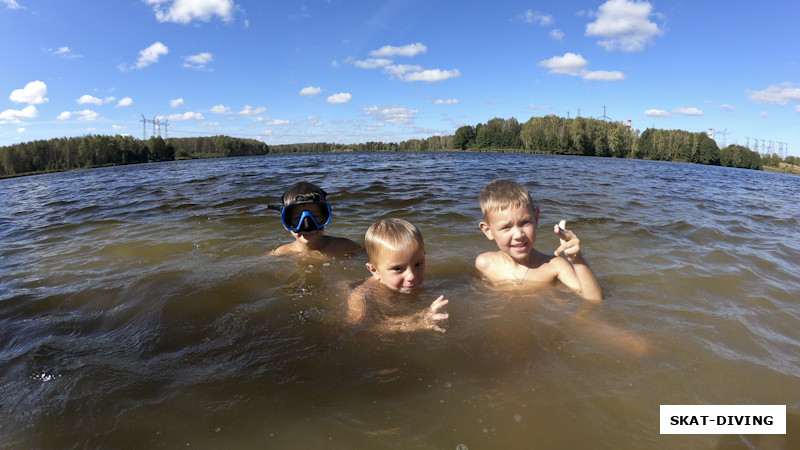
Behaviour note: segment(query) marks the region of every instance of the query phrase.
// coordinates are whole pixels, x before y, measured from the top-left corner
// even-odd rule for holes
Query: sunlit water
[[[506,154],[398,153],[270,156],[150,164],[0,180],[0,444],[7,448],[121,447],[280,448],[728,448],[797,445],[800,404],[800,177],[746,170],[644,161]],[[264,258],[266,253],[291,239],[267,204],[276,202],[287,185],[302,180],[318,183],[329,192],[335,216],[326,233],[360,241],[369,225],[380,218],[404,217],[418,225],[426,240],[428,274],[419,309],[443,293],[450,300],[448,331],[393,335],[348,328],[344,323],[345,284],[367,278],[363,256],[326,261]],[[513,178],[529,188],[541,208],[538,249],[549,253],[559,245],[551,226],[563,217],[580,238],[586,255],[605,290],[607,303],[592,309],[571,292],[554,287],[502,292],[483,283],[472,268],[476,254],[497,248],[479,232],[478,192],[495,178]],[[789,435],[776,437],[659,435],[660,404],[788,404]]]

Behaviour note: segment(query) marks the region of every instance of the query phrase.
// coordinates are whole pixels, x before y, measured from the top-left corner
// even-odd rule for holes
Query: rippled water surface
[[[798,448],[800,403],[800,178],[781,174],[661,162],[510,154],[399,153],[271,156],[149,164],[0,180],[0,445],[6,448],[168,447],[233,448],[743,448]],[[360,241],[369,225],[382,217],[404,217],[417,224],[425,236],[428,272],[420,309],[441,293],[450,299],[448,331],[394,335],[348,329],[343,323],[347,284],[367,277],[363,256],[326,260],[265,258],[266,253],[292,238],[266,204],[275,203],[288,185],[303,179],[327,189],[335,217],[325,233]],[[582,247],[606,293],[606,304],[592,309],[571,292],[558,288],[500,291],[482,282],[473,269],[474,256],[497,247],[479,232],[478,192],[495,178],[513,178],[528,187],[541,208],[538,249],[549,253],[559,245],[551,226],[563,217],[581,239]],[[786,437],[659,435],[660,404],[787,404],[789,425]]]

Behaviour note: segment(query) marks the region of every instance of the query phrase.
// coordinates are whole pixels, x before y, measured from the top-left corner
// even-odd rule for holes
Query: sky
[[[535,116],[588,117],[630,122],[634,129],[660,128],[712,133],[719,146],[734,144],[772,148],[772,153],[800,156],[800,5],[794,0],[756,1],[674,0],[464,1],[228,0],[0,0],[0,145],[87,134],[180,137],[223,135],[255,139],[271,144],[310,142],[357,143],[372,141],[393,142],[454,134],[457,127],[513,117],[522,123]],[[154,129],[153,121],[167,124]]]

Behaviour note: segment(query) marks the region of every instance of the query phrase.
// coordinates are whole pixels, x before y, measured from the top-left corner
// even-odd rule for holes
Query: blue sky
[[[533,116],[603,117],[627,122],[642,131],[649,127],[695,131],[716,130],[717,144],[772,145],[773,150],[800,156],[800,5],[795,1],[600,0],[596,1],[365,1],[157,0],[71,1],[0,0],[0,145],[58,137],[91,134],[127,134],[142,138],[142,116],[164,122],[170,138],[223,134],[262,140],[267,143],[397,141],[454,133],[459,126],[480,124],[497,117],[526,121]],[[147,124],[147,138],[153,134],[152,124]]]

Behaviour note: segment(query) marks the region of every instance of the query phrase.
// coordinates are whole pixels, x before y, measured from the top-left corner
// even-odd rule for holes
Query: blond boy
[[[361,246],[349,239],[324,235],[325,228],[330,222],[332,215],[331,207],[327,200],[327,193],[320,187],[308,182],[298,182],[289,187],[282,196],[282,206],[270,205],[270,209],[279,209],[281,213],[281,221],[285,228],[290,232],[296,241],[279,246],[269,254],[276,256],[295,255],[312,255],[326,257],[330,257],[343,254],[363,252]]]
[[[373,224],[366,233],[365,246],[369,261],[366,266],[372,276],[355,288],[348,299],[347,321],[352,324],[372,322],[387,330],[394,331],[409,331],[429,329],[440,332],[446,331],[437,323],[446,319],[450,316],[439,311],[449,302],[441,295],[428,308],[411,315],[393,315],[397,310],[415,301],[415,296],[407,296],[417,292],[425,279],[425,252],[423,238],[418,228],[408,221],[401,219],[386,219]]]
[[[475,267],[490,280],[497,283],[504,282],[511,282],[515,285],[522,285],[560,282],[579,293],[583,298],[591,302],[602,303],[604,299],[602,289],[588,264],[581,253],[580,240],[572,231],[565,229],[565,220],[554,227],[555,234],[559,236],[560,244],[554,255],[543,254],[534,248],[540,208],[534,206],[528,190],[518,183],[510,180],[495,180],[484,188],[480,196],[480,203],[484,220],[478,225],[487,238],[496,242],[500,251],[483,253],[476,258]],[[562,253],[566,258],[557,257]]]

